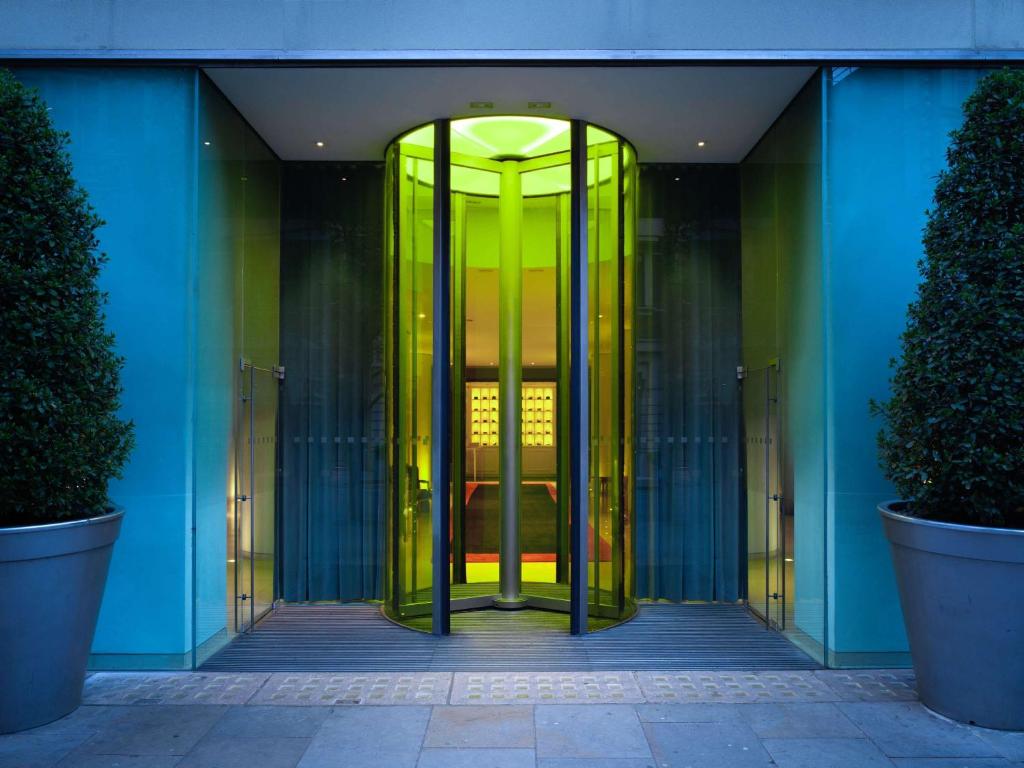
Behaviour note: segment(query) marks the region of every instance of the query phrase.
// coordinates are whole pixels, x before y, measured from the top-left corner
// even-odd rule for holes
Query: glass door
[[[745,440],[745,463],[747,510],[747,580],[748,606],[772,628],[785,629],[787,548],[781,476],[780,403],[780,380],[778,363],[766,367],[746,371],[743,383],[743,405]]]
[[[386,611],[397,620],[415,619],[417,628],[431,630],[433,571],[432,481],[431,464],[432,441],[433,284],[434,172],[434,125],[425,126],[404,136],[392,146],[388,156],[387,193],[390,198],[388,229],[393,235],[388,242],[387,275],[387,333],[385,386],[389,389],[387,414],[389,483],[389,513],[393,516],[388,544],[387,595]]]
[[[235,503],[233,516],[229,521],[229,561],[233,562],[234,626],[236,632],[250,631],[259,619],[272,609],[275,597],[274,560],[277,487],[277,446],[278,388],[284,373],[278,368],[260,368],[243,359],[239,363],[240,407],[236,410],[234,478]]]

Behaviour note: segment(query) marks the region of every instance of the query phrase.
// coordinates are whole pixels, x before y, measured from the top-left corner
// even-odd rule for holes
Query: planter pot
[[[117,511],[99,517],[51,524],[0,529],[0,667],[4,684],[0,687],[0,733],[18,731],[51,722],[73,711],[80,704],[87,662],[114,543],[120,531],[123,512]]]
[[[900,502],[888,502],[879,506],[891,550],[920,698],[931,709],[956,720],[995,729],[1024,730],[1024,544],[1024,530],[978,527],[919,519],[900,513]]]

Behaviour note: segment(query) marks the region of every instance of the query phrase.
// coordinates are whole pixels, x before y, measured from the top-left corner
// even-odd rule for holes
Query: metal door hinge
[[[285,366],[272,366],[272,372],[275,378],[276,378],[280,381],[284,381],[285,377]]]
[[[736,366],[736,376],[737,380],[743,380],[746,376],[746,368],[743,366]]]

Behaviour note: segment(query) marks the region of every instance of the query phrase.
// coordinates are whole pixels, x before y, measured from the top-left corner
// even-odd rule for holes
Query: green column
[[[499,253],[499,432],[500,472],[499,476],[500,568],[500,597],[495,602],[500,607],[520,607],[525,604],[521,596],[520,513],[521,458],[522,322],[522,203],[521,180],[517,161],[503,161],[500,184],[499,207],[500,246]]]

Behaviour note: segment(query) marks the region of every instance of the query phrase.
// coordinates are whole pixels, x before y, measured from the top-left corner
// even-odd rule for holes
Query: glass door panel
[[[747,512],[747,582],[748,606],[771,626],[782,629],[785,625],[786,557],[785,530],[781,484],[781,468],[778,367],[774,364],[765,368],[747,371],[743,383],[743,408],[745,439],[745,461]]]
[[[625,597],[626,545],[626,514],[625,451],[626,429],[632,426],[625,413],[624,322],[624,294],[627,287],[623,254],[623,164],[622,145],[616,137],[590,125],[587,129],[587,252],[589,291],[590,454],[589,609],[591,616],[615,619],[623,617],[629,608]]]
[[[277,490],[277,450],[278,370],[259,368],[244,360],[239,364],[240,388],[239,407],[236,411],[234,478],[235,503],[234,512],[229,521],[229,562],[233,567],[229,577],[232,583],[234,598],[234,627],[237,632],[249,631],[273,606],[275,597],[274,578],[275,519]]]
[[[390,485],[390,551],[394,582],[386,610],[396,618],[418,617],[423,629],[430,629],[432,574],[431,476],[431,374],[433,339],[432,329],[434,128],[430,124],[402,138],[389,156],[389,192],[394,196],[389,231],[394,234],[386,277],[389,281],[387,386],[392,388],[388,412]]]

